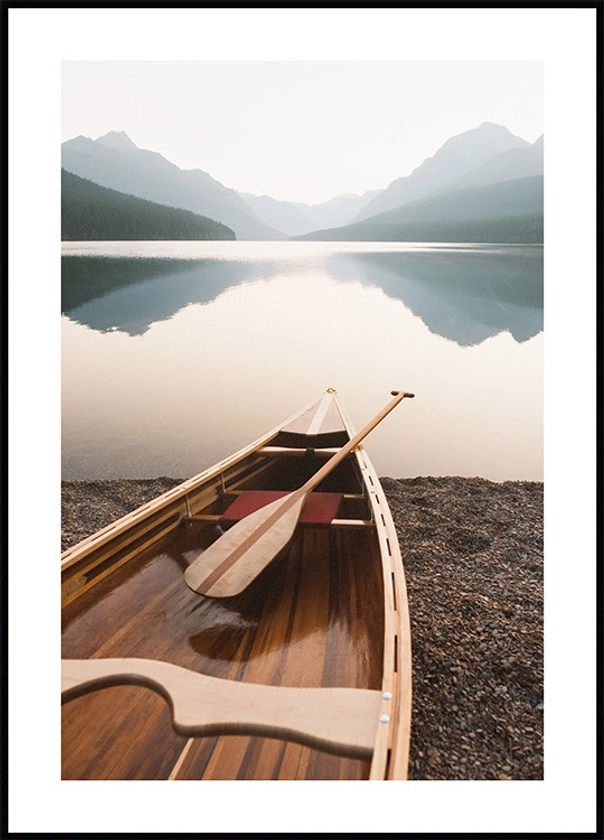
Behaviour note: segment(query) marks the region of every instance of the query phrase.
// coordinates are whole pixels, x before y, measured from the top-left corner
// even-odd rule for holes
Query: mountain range
[[[543,176],[533,176],[466,189],[450,191],[412,202],[343,227],[319,231],[295,239],[333,241],[396,241],[510,243],[539,243],[543,241]]]
[[[291,238],[347,240],[543,242],[543,136],[532,144],[512,134],[505,127],[486,122],[449,140],[410,174],[395,180],[383,190],[368,191],[362,195],[341,195],[317,205],[279,201],[268,196],[255,196],[228,188],[200,169],[182,170],[156,152],[138,148],[124,132],[113,131],[95,140],[80,136],[62,143],[62,168],[95,184],[170,207],[185,209],[227,225],[239,239],[282,240]]]
[[[237,192],[224,186],[202,170],[182,170],[158,153],[138,148],[125,133],[112,131],[96,140],[80,136],[61,144],[62,169],[105,187],[167,206],[188,210],[226,225],[234,231],[238,239],[286,239],[287,235],[273,229],[258,218],[252,209]]]

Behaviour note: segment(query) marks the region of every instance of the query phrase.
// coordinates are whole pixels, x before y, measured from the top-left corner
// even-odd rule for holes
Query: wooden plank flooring
[[[379,561],[370,530],[303,529],[285,556],[267,569],[249,589],[235,598],[215,601],[192,592],[183,581],[183,570],[213,526],[197,524],[182,529],[180,538],[159,546],[119,570],[63,609],[63,658],[142,657],[164,660],[212,676],[276,685],[381,688],[383,621]],[[272,739],[231,735],[188,739],[172,731],[170,710],[165,700],[148,688],[115,685],[72,700],[63,705],[62,775],[66,779],[165,779],[170,777],[196,779],[312,779],[367,778],[370,762],[345,759],[292,743]]]

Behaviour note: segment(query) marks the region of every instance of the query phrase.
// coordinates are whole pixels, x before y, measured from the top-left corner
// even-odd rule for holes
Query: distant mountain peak
[[[396,179],[384,190],[364,205],[355,220],[359,222],[372,216],[404,205],[445,188],[447,184],[481,166],[491,159],[511,149],[528,147],[531,145],[526,140],[514,135],[504,126],[486,121],[479,125],[449,138],[432,156],[427,158],[408,175]]]
[[[475,129],[470,130],[479,130],[486,129],[490,130],[494,129],[499,132],[503,132],[507,134],[511,133],[508,128],[500,124],[489,121],[484,121]]]
[[[137,150],[138,148],[124,131],[110,131],[105,135],[98,138],[96,142],[102,145],[121,150]]]
[[[505,126],[491,122],[485,121],[478,126],[453,136],[446,141],[441,148],[445,149],[458,146],[467,146],[471,149],[471,145],[487,143],[502,143],[505,145],[529,145],[527,141],[515,135]]]
[[[522,139],[515,135],[504,125],[490,121],[483,121],[480,125],[462,132],[458,136],[464,136],[476,134],[494,137],[511,137],[522,141]]]

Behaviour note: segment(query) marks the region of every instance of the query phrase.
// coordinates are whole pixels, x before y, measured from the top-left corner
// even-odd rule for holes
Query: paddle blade
[[[240,520],[196,558],[184,573],[185,582],[195,592],[217,598],[234,596],[244,590],[292,539],[306,496],[295,499],[289,496],[272,502]]]

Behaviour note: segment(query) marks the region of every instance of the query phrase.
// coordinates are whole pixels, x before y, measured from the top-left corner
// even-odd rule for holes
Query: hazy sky
[[[504,125],[511,131],[532,143],[543,131],[542,63],[514,61],[420,61],[257,61],[158,61],[68,61],[62,63],[62,140],[82,134],[95,139],[111,130],[124,130],[138,147],[155,150],[183,169],[201,168],[222,183],[239,191],[310,203],[322,202],[342,193],[385,188],[393,179],[410,173],[450,137],[489,121]]]

